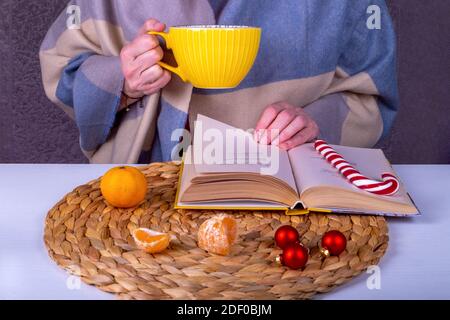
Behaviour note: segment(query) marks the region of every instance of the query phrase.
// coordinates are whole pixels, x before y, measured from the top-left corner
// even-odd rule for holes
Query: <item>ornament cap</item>
[[[275,260],[275,261],[278,265],[282,265],[282,259],[281,255],[279,256],[277,256]]]
[[[324,248],[320,248],[320,253],[323,258],[329,258],[331,255],[330,251],[328,249]]]

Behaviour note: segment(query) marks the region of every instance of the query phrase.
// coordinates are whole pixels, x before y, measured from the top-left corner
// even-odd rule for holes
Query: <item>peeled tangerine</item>
[[[200,227],[198,234],[198,244],[200,248],[211,253],[221,255],[229,255],[232,247],[237,237],[237,223],[235,219],[229,216],[219,215],[204,222]]]
[[[141,249],[150,254],[154,254],[162,252],[167,249],[170,243],[171,239],[169,234],[157,232],[149,229],[143,228],[139,228],[141,229],[136,229],[133,233],[133,235],[136,245]]]

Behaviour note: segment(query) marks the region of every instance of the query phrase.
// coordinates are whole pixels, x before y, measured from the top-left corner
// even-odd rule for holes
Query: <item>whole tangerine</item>
[[[117,167],[110,170],[102,177],[100,186],[102,195],[108,203],[115,207],[122,208],[131,208],[136,206],[145,200],[148,188],[147,184],[147,180],[145,176],[141,171],[134,167],[126,166]]]

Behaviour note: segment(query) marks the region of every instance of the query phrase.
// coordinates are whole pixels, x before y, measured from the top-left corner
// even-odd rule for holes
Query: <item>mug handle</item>
[[[168,64],[163,62],[159,62],[158,65],[167,70],[178,75],[185,83],[187,80],[182,71],[180,67],[174,67]],[[149,30],[148,34],[162,37],[165,40],[167,48],[170,49],[169,34],[169,33],[150,31]]]

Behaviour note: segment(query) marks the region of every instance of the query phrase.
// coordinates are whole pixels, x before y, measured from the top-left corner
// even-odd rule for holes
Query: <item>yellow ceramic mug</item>
[[[259,49],[261,34],[261,28],[241,26],[193,26],[171,27],[168,33],[149,32],[149,34],[160,36],[165,40],[167,49],[172,49],[178,67],[174,67],[162,62],[160,66],[176,74],[185,82],[189,82],[195,87],[209,89],[224,89],[237,87],[247,75],[255,62]]]

